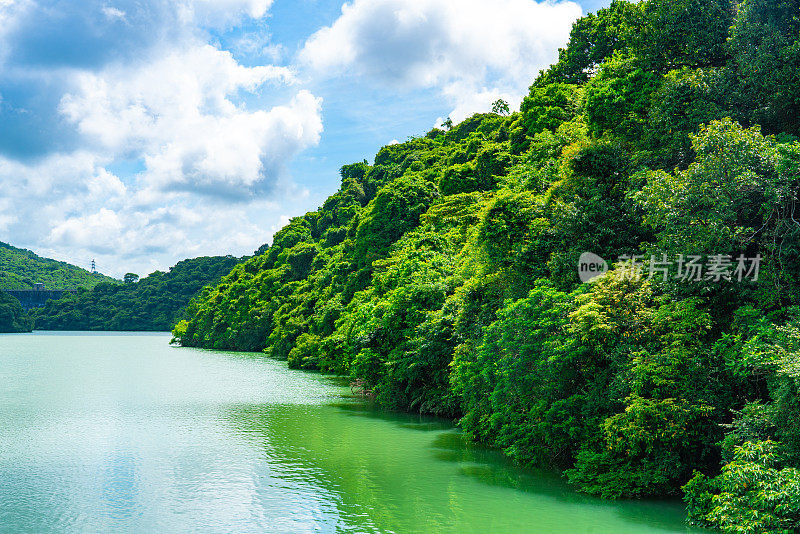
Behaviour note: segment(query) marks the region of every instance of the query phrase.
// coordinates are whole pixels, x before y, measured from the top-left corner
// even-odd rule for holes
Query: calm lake
[[[427,417],[380,413],[350,395],[350,389],[339,379],[287,369],[286,364],[252,354],[224,353],[169,347],[167,334],[130,334],[40,333],[21,335],[0,335],[0,532],[284,533],[333,532],[382,533],[636,533],[695,532],[686,527],[680,503],[638,502],[608,503],[575,493],[558,477],[518,468],[496,452],[466,442],[450,422]]]

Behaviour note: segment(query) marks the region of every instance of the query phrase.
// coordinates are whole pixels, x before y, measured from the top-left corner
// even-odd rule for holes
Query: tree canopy
[[[0,290],[0,333],[13,333],[30,332],[33,328],[33,320],[26,315],[19,301],[12,296]]]

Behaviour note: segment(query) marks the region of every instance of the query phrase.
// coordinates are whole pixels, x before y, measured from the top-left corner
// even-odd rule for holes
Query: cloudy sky
[[[516,107],[538,71],[556,59],[556,49],[565,43],[572,23],[580,15],[608,4],[608,0],[569,2],[521,0],[327,0],[0,0],[0,240],[85,267],[94,257],[102,272],[116,276],[132,271],[143,275],[187,257],[221,254],[250,255],[290,218],[315,208],[338,187],[340,165],[373,157],[381,146],[425,132],[444,116],[458,120],[488,108],[500,96]]]

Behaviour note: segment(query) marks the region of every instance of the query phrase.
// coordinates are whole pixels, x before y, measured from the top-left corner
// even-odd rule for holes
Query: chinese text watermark
[[[642,255],[623,255],[618,257],[615,263],[619,263],[623,278],[635,280],[644,279],[665,282],[671,280],[686,282],[758,281],[762,257],[759,253],[754,257],[748,257],[742,254],[736,257],[724,254],[704,255],[679,255],[670,257],[666,254],[648,256]],[[587,282],[603,274],[608,271],[608,263],[598,255],[587,252],[579,256],[578,273],[582,282]]]

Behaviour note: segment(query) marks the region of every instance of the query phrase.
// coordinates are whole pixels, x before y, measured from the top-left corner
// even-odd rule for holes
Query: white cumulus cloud
[[[192,22],[201,26],[215,28],[230,26],[240,21],[243,16],[258,19],[265,16],[272,4],[272,0],[179,0],[175,2],[179,8],[182,19],[186,22]]]
[[[144,162],[146,169],[138,176],[144,186],[164,191],[184,191],[233,198],[247,198],[269,189],[278,180],[286,162],[302,150],[317,143],[322,129],[320,100],[307,91],[300,89],[289,103],[269,109],[249,110],[237,99],[241,92],[255,93],[269,83],[290,84],[295,80],[289,68],[273,66],[243,67],[227,52],[208,45],[202,45],[175,52],[134,67],[115,66],[98,73],[86,72],[76,76],[75,90],[62,97],[59,111],[100,150],[119,155],[133,153]]]
[[[308,39],[300,53],[300,60],[315,71],[332,75],[352,72],[394,86],[409,88],[439,88],[455,107],[453,118],[458,119],[481,109],[468,108],[503,96],[516,105],[538,72],[556,59],[558,47],[566,43],[572,24],[583,12],[576,2],[535,2],[531,0],[356,0],[343,5],[341,15],[333,24],[318,31]]]
[[[54,153],[34,163],[24,163],[0,157],[0,197],[6,201],[0,211],[0,216],[3,220],[4,230],[21,243],[41,242],[43,236],[49,235],[53,227],[72,216],[104,207],[114,208],[122,205],[127,192],[126,187],[119,178],[103,168],[104,161],[95,154],[85,151],[78,151],[71,153]]]
[[[103,6],[102,9],[103,14],[110,20],[117,20],[126,21],[126,14],[123,10],[110,6]]]

